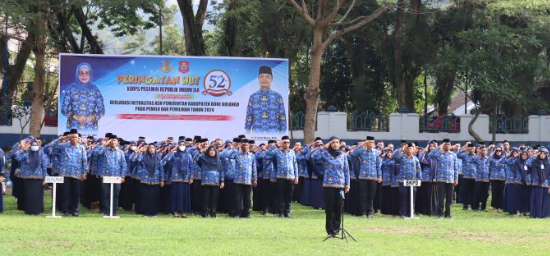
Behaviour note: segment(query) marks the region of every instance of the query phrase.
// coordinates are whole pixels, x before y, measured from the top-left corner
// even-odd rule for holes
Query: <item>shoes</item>
[[[453,219],[454,218],[450,215],[446,215],[445,218],[449,219]]]
[[[62,216],[64,217],[68,217],[69,215],[69,213],[63,213]]]
[[[285,217],[284,214],[279,214],[279,218],[284,218]]]
[[[293,217],[289,214],[284,214],[284,217],[287,218],[291,218]]]
[[[72,212],[72,216],[77,217],[79,217],[79,213],[78,212],[74,212],[73,214]]]

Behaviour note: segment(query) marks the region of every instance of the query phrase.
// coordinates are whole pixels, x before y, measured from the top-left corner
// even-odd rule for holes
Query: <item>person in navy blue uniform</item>
[[[410,188],[405,186],[404,182],[408,180],[422,180],[422,171],[419,160],[414,154],[416,149],[413,143],[408,143],[404,150],[405,154],[396,156],[395,161],[399,163],[399,169],[397,173],[397,181],[399,184],[399,214],[401,218],[409,217],[411,215],[410,192],[411,194]],[[413,188],[413,206],[416,196],[416,188]]]
[[[224,172],[220,157],[216,146],[211,145],[203,151],[198,160],[198,164],[201,168],[202,180],[202,210],[201,215],[204,219],[208,216],[215,218],[217,213],[217,208],[219,189],[224,189]]]
[[[546,218],[550,216],[550,168],[549,151],[542,146],[537,153],[527,160],[527,164],[530,168],[532,188],[530,202],[530,218]]]
[[[4,168],[6,161],[6,159],[4,151],[1,148],[0,150],[0,213],[3,213],[3,198],[4,192],[3,188],[4,176]]]
[[[486,211],[486,205],[489,194],[490,181],[489,178],[489,159],[486,146],[482,145],[479,148],[479,154],[474,160],[476,164],[475,186],[474,201],[472,208],[475,211],[479,210]]]
[[[96,85],[92,84],[92,76],[93,74],[91,65],[87,63],[80,63],[77,67],[75,81],[64,93],[65,95],[61,107],[61,113],[67,117],[66,129],[78,129],[86,133],[93,134],[97,133],[99,120],[105,115],[105,108],[102,95]]]
[[[124,178],[128,170],[124,152],[118,148],[119,143],[117,135],[110,135],[110,139],[104,139],[99,146],[98,144],[94,149],[92,154],[96,157],[98,157],[97,174],[100,182],[103,177],[121,177],[124,183]],[[106,183],[102,183],[100,192],[103,194],[101,199],[102,207],[102,211],[105,216],[108,216],[110,212],[110,184]],[[121,186],[118,184],[114,184],[113,189],[113,215],[117,216],[118,204],[118,199]]]
[[[323,180],[325,171],[325,167],[322,161],[318,159],[312,158],[313,149],[323,146],[323,142],[321,138],[317,137],[312,145],[310,145],[308,155],[307,157],[308,161],[308,168],[310,171],[311,176],[310,183],[309,204],[315,209],[324,209],[325,207],[323,196]]]
[[[361,143],[359,147],[355,148],[351,153],[352,156],[358,157],[360,162],[359,181],[358,183],[359,187],[359,212],[362,217],[373,217],[373,204],[377,187],[377,183],[381,183],[382,181],[381,164],[380,153],[375,147],[374,137],[368,135],[365,143]]]
[[[234,148],[231,151],[227,153],[227,157],[235,160],[235,175],[234,179],[235,189],[235,199],[234,218],[250,218],[250,211],[252,187],[257,187],[257,172],[256,161],[253,153],[249,151],[249,146],[248,139],[245,138],[241,140],[240,149]]]
[[[329,236],[336,237],[339,231],[343,209],[344,195],[349,192],[350,186],[350,175],[347,154],[340,150],[340,142],[339,138],[332,136],[327,144],[312,150],[313,154],[312,157],[322,162],[325,167],[325,171],[323,181],[323,195],[325,204],[326,222],[325,227],[326,231]]]
[[[265,158],[270,159],[274,162],[276,167],[271,174],[271,180],[276,180],[277,188],[277,195],[278,213],[280,218],[291,218],[290,213],[290,206],[292,198],[292,193],[295,185],[297,185],[299,181],[297,159],[294,151],[290,149],[290,140],[288,136],[283,136],[279,142],[280,148],[278,148],[274,145],[269,148],[266,153]]]
[[[505,162],[508,166],[506,173],[506,178],[504,198],[503,209],[506,212],[510,214],[516,214],[521,217],[523,201],[528,201],[529,199],[523,197],[524,191],[524,186],[526,183],[526,173],[530,170],[525,161],[529,159],[527,151],[522,151],[520,152],[518,148],[511,148],[511,156],[508,156]]]
[[[56,139],[53,143],[53,148],[58,155],[60,168],[59,169],[59,176],[64,176],[64,183],[60,184],[60,191],[63,195],[59,205],[64,217],[70,214],[74,216],[79,216],[79,205],[81,193],[81,181],[86,179],[88,173],[87,154],[86,149],[82,145],[78,143],[79,137],[78,133],[76,129],[72,129],[64,140],[69,142],[60,143],[60,139]]]
[[[33,138],[30,141],[24,140],[20,142],[14,153],[16,158],[20,163],[21,174],[20,175],[23,181],[22,192],[22,197],[17,199],[22,201],[22,208],[26,215],[38,215],[44,211],[44,189],[45,181],[44,179],[47,174],[48,159],[46,155],[42,150],[37,140]]]
[[[493,208],[493,212],[497,212],[501,213],[503,208],[504,192],[504,188],[506,177],[506,159],[504,156],[503,147],[497,146],[492,154],[491,158],[489,160],[489,170],[490,172],[489,176],[491,187],[492,196],[491,205]]]
[[[451,151],[451,141],[448,139],[444,139],[438,149],[432,151],[427,155],[438,162],[438,168],[434,179],[437,183],[438,205],[438,217],[442,218],[444,213],[444,218],[452,218],[451,213],[451,206],[453,199],[453,188],[458,185],[458,179],[459,167],[457,155]]]
[[[430,216],[437,215],[438,210],[437,185],[435,178],[438,167],[438,161],[429,157],[429,153],[437,148],[435,141],[430,141],[427,146],[425,151],[421,154],[419,159],[421,163],[422,171],[422,181],[421,186],[418,190],[417,203],[417,207],[416,208],[419,214]]]
[[[381,203],[381,213],[387,215],[392,214],[392,200],[398,200],[397,198],[393,198],[391,193],[392,177],[395,176],[395,165],[396,167],[395,161],[393,157],[393,153],[392,148],[386,147],[383,154],[381,170],[382,170],[382,180],[381,198],[382,196]],[[353,190],[353,183],[351,188]]]
[[[468,207],[472,206],[474,202],[475,182],[475,178],[477,166],[474,160],[476,156],[475,152],[476,148],[474,144],[467,142],[464,147],[462,152],[459,153],[458,156],[462,161],[462,166],[463,174],[461,187],[460,191],[463,205],[463,210],[468,210]]]
[[[260,84],[260,90],[252,94],[249,99],[246,115],[245,126],[245,130],[249,133],[283,133],[287,131],[287,123],[286,112],[282,96],[277,92],[271,90],[271,85],[273,81],[272,69],[267,66],[260,66],[259,71],[258,80]]]
[[[187,213],[191,212],[191,193],[190,184],[192,176],[192,166],[196,164],[190,155],[191,154],[186,153],[186,148],[185,141],[180,139],[176,150],[165,155],[161,163],[165,168],[169,168],[168,163],[171,162],[172,170],[170,173],[170,177],[166,177],[172,184],[170,190],[170,207],[169,211],[177,218],[180,217],[187,218],[186,212]]]
[[[140,178],[140,191],[141,211],[144,216],[149,217],[154,217],[161,211],[161,189],[165,184],[165,179],[161,156],[157,151],[155,144],[151,143],[146,147],[142,147],[142,149],[134,153],[130,157],[130,161],[136,164],[136,170],[137,174]]]

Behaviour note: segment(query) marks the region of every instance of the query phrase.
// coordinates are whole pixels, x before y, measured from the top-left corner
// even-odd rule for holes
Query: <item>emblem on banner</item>
[[[208,72],[204,80],[204,88],[205,90],[201,93],[204,95],[209,94],[213,96],[218,97],[225,95],[231,96],[232,92],[230,91],[231,85],[231,81],[229,75],[225,71],[219,70],[213,70]]]
[[[179,64],[179,70],[181,73],[185,73],[189,71],[189,62],[187,61],[180,61]]]
[[[169,61],[163,61],[162,63],[161,61],[161,65],[160,69],[164,72],[167,73],[171,71],[173,67],[172,66]]]

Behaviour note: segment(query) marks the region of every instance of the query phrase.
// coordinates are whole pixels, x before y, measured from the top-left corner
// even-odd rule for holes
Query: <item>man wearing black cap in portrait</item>
[[[245,128],[246,132],[263,133],[271,132],[280,133],[286,132],[287,128],[286,112],[282,96],[277,92],[271,90],[271,85],[273,81],[272,69],[267,66],[261,66],[259,70],[258,80],[260,84],[260,90],[254,93],[250,96],[246,115]]]

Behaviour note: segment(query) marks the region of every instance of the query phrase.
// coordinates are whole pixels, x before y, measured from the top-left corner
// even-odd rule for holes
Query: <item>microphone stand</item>
[[[345,239],[347,243],[348,242],[348,235],[353,241],[357,242],[357,241],[344,227],[344,207],[345,201],[343,200],[341,212],[340,210],[341,224],[341,225],[339,229],[336,232],[336,234],[340,233],[340,237],[336,236],[333,238],[337,238],[343,240]],[[328,235],[323,241],[323,242],[333,237],[332,235]],[[345,197],[343,191],[341,191],[342,200],[343,199],[345,199]]]

